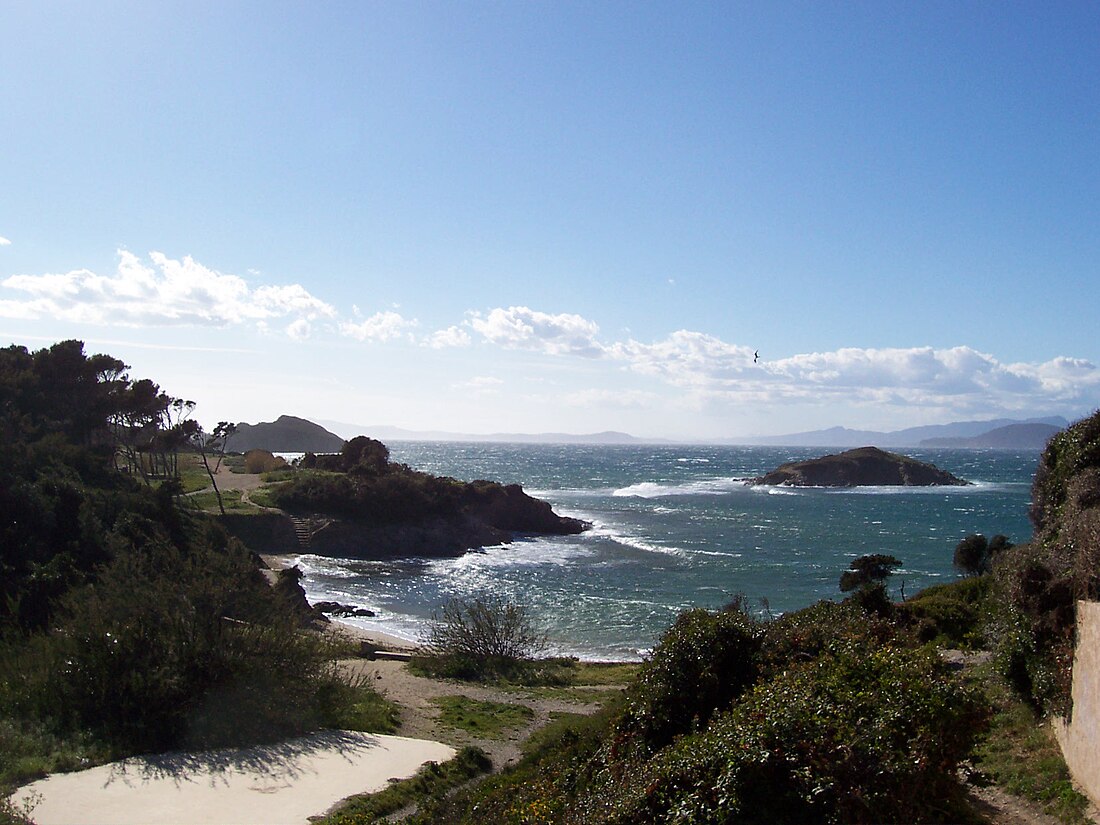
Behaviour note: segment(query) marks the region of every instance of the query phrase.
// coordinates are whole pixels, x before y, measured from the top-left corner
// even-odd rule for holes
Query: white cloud
[[[452,387],[458,389],[465,389],[483,392],[495,392],[497,388],[505,383],[502,379],[492,376],[475,376],[466,381],[452,384]]]
[[[0,282],[0,286],[27,294],[27,298],[0,301],[0,316],[31,319],[46,318],[95,324],[137,327],[170,324],[206,326],[228,326],[247,322],[262,323],[270,320],[291,319],[290,328],[300,335],[303,328],[295,322],[335,316],[335,309],[299,285],[250,287],[244,279],[208,268],[188,256],[176,261],[159,252],[149,253],[150,266],[128,251],[120,250],[118,267],[114,275],[102,276],[88,270],[75,270],[64,274],[14,275]]]
[[[810,353],[754,364],[751,348],[727,343],[706,334],[682,330],[659,342],[644,345],[632,340],[609,347],[608,352],[640,374],[655,376],[692,394],[698,405],[718,403],[811,403],[842,402],[854,404],[936,408],[979,413],[1019,410],[1038,405],[1093,404],[1100,389],[1100,371],[1091,362],[1061,357],[1042,364],[1004,364],[991,355],[963,346],[948,348],[844,348],[831,352]]]
[[[295,341],[301,342],[306,340],[310,337],[312,330],[310,322],[304,318],[300,318],[287,326],[285,330],[288,337]]]
[[[390,311],[376,313],[359,323],[345,322],[340,323],[339,328],[342,333],[359,341],[383,342],[395,339],[416,325],[416,321],[406,319],[398,313]]]
[[[433,333],[424,340],[424,345],[434,349],[457,348],[469,346],[471,342],[469,334],[459,326],[452,326]]]
[[[539,351],[555,355],[577,355],[585,357],[600,357],[605,351],[596,338],[598,327],[595,323],[579,315],[566,313],[553,315],[533,310],[527,307],[493,308],[485,318],[478,313],[472,313],[469,322],[473,329],[491,343],[510,349],[519,349]]]
[[[11,245],[11,241],[5,237],[0,236],[0,246],[7,246]]]
[[[614,344],[607,351],[615,358],[627,361],[633,369],[641,373],[659,376],[675,384],[694,385],[735,380],[749,375],[753,367],[753,350],[746,346],[730,344],[708,334],[680,329],[664,340],[653,344],[643,344],[633,340]]]

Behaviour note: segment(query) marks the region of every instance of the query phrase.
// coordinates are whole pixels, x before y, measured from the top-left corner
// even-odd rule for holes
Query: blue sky
[[[39,347],[73,336],[122,359],[173,394],[193,399],[203,422],[270,420],[283,412],[315,419],[482,433],[623,430],[639,435],[701,439],[790,432],[838,425],[887,429],[964,419],[1087,414],[1100,405],[1100,277],[1100,7],[1086,3],[195,3],[41,3],[0,4],[0,343]]]

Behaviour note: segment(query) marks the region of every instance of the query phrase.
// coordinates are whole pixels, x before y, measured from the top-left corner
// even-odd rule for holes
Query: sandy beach
[[[141,825],[152,822],[174,825],[306,825],[309,817],[322,814],[347,797],[384,788],[391,779],[410,777],[427,761],[442,762],[452,758],[456,750],[445,744],[426,740],[343,731],[326,731],[271,745],[248,748],[137,757],[74,773],[56,774],[20,788],[13,797],[16,804],[39,797],[31,815],[37,825]]]

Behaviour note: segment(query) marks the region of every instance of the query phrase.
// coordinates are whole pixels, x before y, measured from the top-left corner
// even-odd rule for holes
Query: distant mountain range
[[[419,431],[384,425],[365,426],[333,421],[314,422],[284,414],[274,422],[238,425],[238,432],[229,440],[228,449],[238,452],[259,448],[275,452],[340,452],[345,439],[364,435],[383,441],[447,441],[621,445],[674,442],[664,439],[644,439],[622,432],[612,431],[584,434],[560,433],[508,433],[474,434],[445,431]],[[885,449],[950,447],[961,448],[1042,449],[1051,435],[1067,426],[1069,422],[1060,416],[1022,420],[998,419],[923,426],[888,432],[849,429],[843,427],[768,437],[720,439],[711,443],[774,446],[799,446],[829,448],[878,447]]]
[[[577,434],[554,432],[532,434],[528,433],[508,433],[474,434],[445,431],[420,431],[385,425],[365,426],[325,420],[320,423],[347,438],[364,435],[386,442],[390,440],[401,441],[454,441],[477,442],[540,443],[608,444],[670,443],[662,439],[643,439],[621,432],[613,431],[585,434]]]
[[[1043,449],[1051,437],[1064,428],[1045,423],[1022,423],[1006,425],[974,437],[947,437],[924,439],[919,446],[928,447],[963,448],[974,449]]]
[[[1041,449],[1052,434],[1067,426],[1069,421],[1059,416],[1021,420],[1001,419],[962,422],[916,427],[889,432],[854,430],[842,427],[777,436],[744,439],[728,442],[755,445],[828,447],[843,447],[876,446],[882,448],[927,447],[958,447],[977,448],[992,447],[1018,449]]]

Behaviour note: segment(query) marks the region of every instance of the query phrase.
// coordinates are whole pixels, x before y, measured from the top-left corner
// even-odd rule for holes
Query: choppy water
[[[482,478],[522,484],[527,491],[552,503],[557,512],[593,522],[593,529],[580,536],[536,538],[469,553],[457,559],[371,562],[302,556],[303,583],[311,598],[351,602],[376,610],[377,618],[357,622],[414,640],[428,618],[449,597],[492,592],[526,606],[558,651],[593,658],[633,658],[649,648],[680,611],[691,606],[718,607],[740,592],[754,602],[766,597],[773,613],[797,609],[822,598],[839,598],[838,578],[854,556],[875,552],[891,553],[905,562],[892,584],[910,595],[929,584],[953,579],[952,556],[956,542],[968,533],[1005,534],[1014,542],[1026,541],[1032,532],[1027,517],[1031,480],[1039,455],[1034,452],[935,450],[905,452],[976,483],[972,487],[822,489],[750,488],[741,483],[784,462],[822,455],[821,449],[711,446],[602,446],[399,442],[390,444],[392,459],[425,471],[467,480]]]

